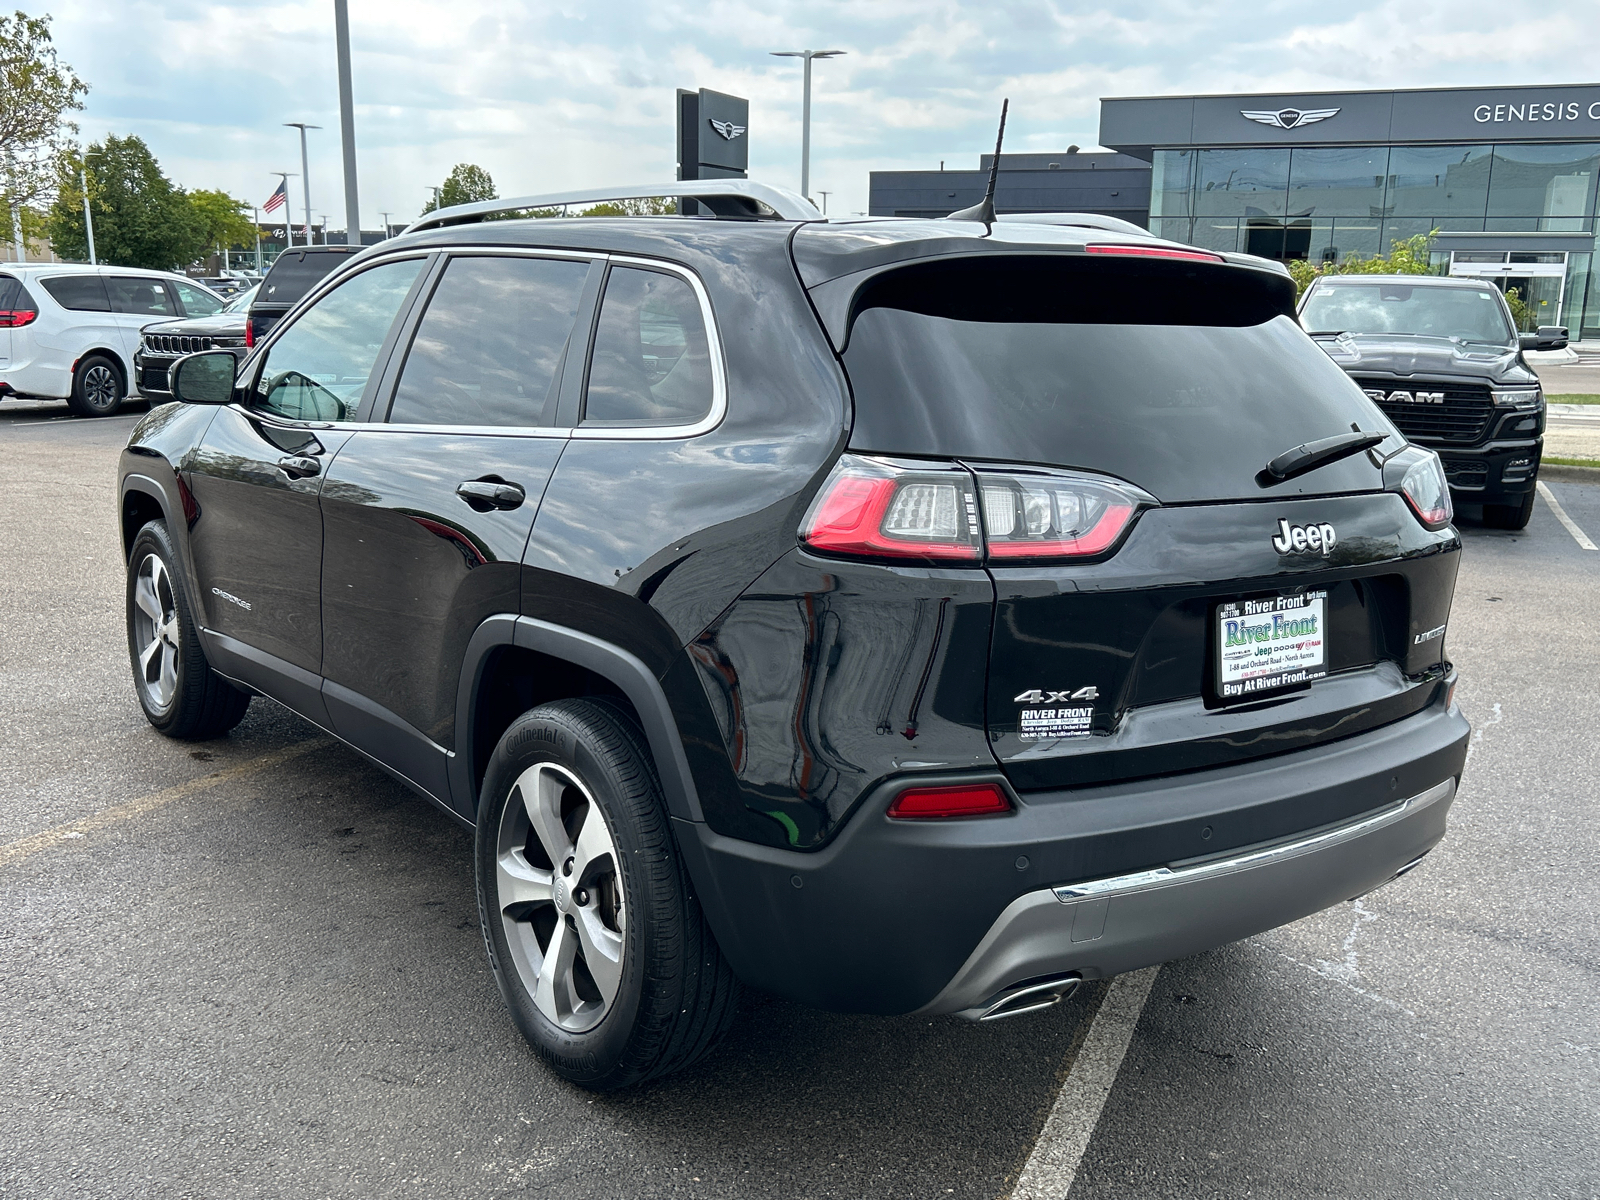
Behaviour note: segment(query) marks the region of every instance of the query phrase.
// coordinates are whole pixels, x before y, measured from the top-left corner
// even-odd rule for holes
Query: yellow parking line
[[[275,767],[307,753],[328,748],[332,743],[320,738],[275,751],[241,764],[211,773],[94,813],[75,821],[64,823],[0,846],[0,868],[21,861],[38,852],[65,841],[77,840],[91,833],[149,813],[196,793]]]

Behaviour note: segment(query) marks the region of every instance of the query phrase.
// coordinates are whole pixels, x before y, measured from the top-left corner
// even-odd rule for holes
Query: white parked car
[[[141,327],[154,321],[214,314],[224,306],[224,299],[206,287],[176,274],[130,268],[76,264],[0,264],[0,397],[65,399],[74,412],[82,416],[106,416],[118,411],[129,392]]]

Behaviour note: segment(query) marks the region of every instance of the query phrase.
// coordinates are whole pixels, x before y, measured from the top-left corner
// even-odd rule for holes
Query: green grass
[[[1600,470],[1600,459],[1589,459],[1546,455],[1541,457],[1541,465],[1550,464],[1566,466],[1585,467]]]
[[[1600,404],[1600,394],[1546,394],[1546,400],[1550,403],[1586,404]]]

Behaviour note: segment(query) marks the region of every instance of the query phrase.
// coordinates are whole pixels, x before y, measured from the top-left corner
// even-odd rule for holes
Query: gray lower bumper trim
[[[1452,777],[1412,797],[1343,824],[1311,832],[1289,841],[1252,847],[1228,855],[1031,892],[1010,903],[948,985],[920,1012],[980,1016],[993,996],[1024,981],[1076,971],[1088,979],[1107,976],[1193,954],[1270,929],[1371,891],[1412,866],[1442,838],[1456,783]]]

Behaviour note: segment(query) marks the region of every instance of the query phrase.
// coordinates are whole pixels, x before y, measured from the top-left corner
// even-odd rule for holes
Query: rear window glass
[[[98,275],[79,275],[75,276],[52,276],[39,280],[46,291],[64,308],[80,311],[112,311],[103,278]]]
[[[289,306],[301,299],[338,266],[349,259],[350,254],[328,251],[305,251],[285,250],[275,261],[264,280],[257,298],[257,303]]]
[[[843,357],[856,402],[851,447],[861,451],[1055,465],[1108,473],[1142,486],[1166,503],[1266,496],[1254,479],[1269,459],[1302,443],[1359,429],[1392,432],[1389,422],[1284,310],[1293,293],[1230,268],[1102,265],[1059,258],[927,265],[894,272],[898,278],[863,295]],[[1320,469],[1271,490],[1272,495],[1370,489],[1379,473],[1362,455]]]
[[[553,423],[559,372],[590,267],[587,262],[516,257],[472,257],[451,261],[429,304],[408,355],[389,418],[393,423],[498,426],[533,426]]]
[[[113,312],[158,317],[172,317],[178,315],[161,280],[141,277],[112,276],[105,281]]]
[[[713,386],[706,329],[696,294],[688,282],[678,276],[641,269],[614,267],[609,273],[594,340],[585,405],[584,424],[643,425],[689,424],[710,412]]]
[[[1306,299],[1300,320],[1307,331],[1334,333],[1375,334],[1391,333],[1451,338],[1465,342],[1506,345],[1513,341],[1513,331],[1502,310],[1497,291],[1488,288],[1448,287],[1382,282],[1342,282],[1319,284]]]

